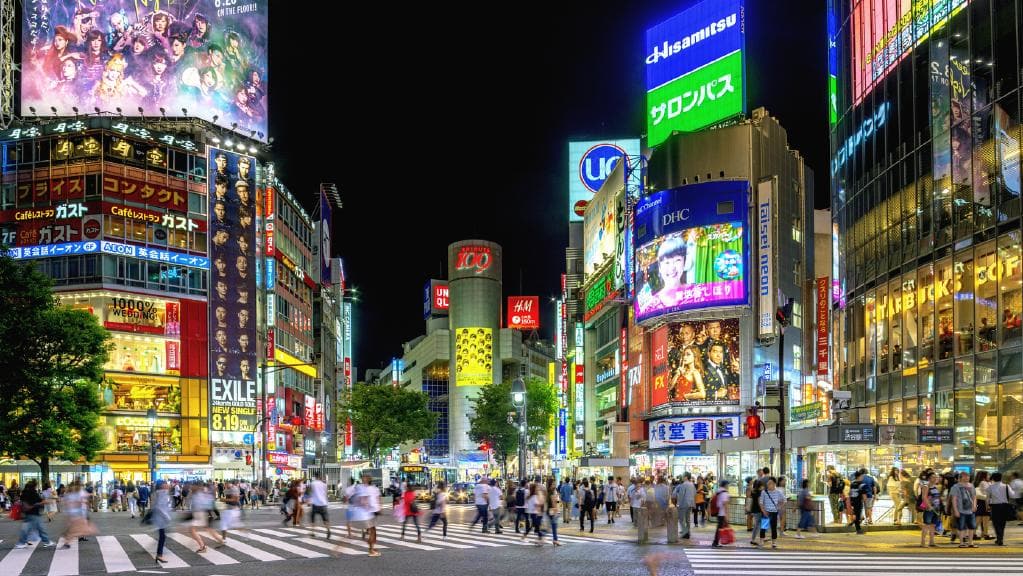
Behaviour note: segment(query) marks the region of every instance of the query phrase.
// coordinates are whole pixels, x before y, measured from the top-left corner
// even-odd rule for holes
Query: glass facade
[[[853,393],[854,415],[876,423],[952,427],[955,431],[954,464],[990,469],[1011,467],[1023,448],[1023,420],[1019,417],[1023,363],[1020,317],[1023,306],[1020,210],[1020,0],[933,0],[924,6],[909,0],[853,0],[836,3],[837,119],[831,130],[831,188],[833,217],[838,228],[842,334],[833,338],[839,343],[838,380]],[[916,41],[892,40],[910,19]]]
[[[442,366],[436,365],[425,369],[422,382],[422,391],[428,395],[428,409],[437,415],[436,432],[433,438],[427,439],[423,443],[424,449],[431,458],[444,458],[451,457],[449,438],[448,399],[449,373],[446,364]]]

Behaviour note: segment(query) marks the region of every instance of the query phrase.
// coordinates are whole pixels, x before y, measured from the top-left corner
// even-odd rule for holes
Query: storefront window
[[[876,330],[878,345],[877,344],[879,372],[885,375],[889,370],[889,360],[890,356],[888,326],[888,309],[890,304],[886,287],[882,286],[877,293],[877,301],[878,309],[875,315],[877,326]]]
[[[974,333],[974,270],[971,247],[966,252],[957,254],[951,291],[955,292],[954,298],[956,335],[955,336],[955,354],[959,356],[965,354],[969,354],[973,351]]]
[[[886,402],[877,405],[876,418],[876,422],[879,424],[889,424],[890,410],[890,404]]]
[[[924,426],[933,426],[935,422],[935,416],[934,398],[933,394],[928,394],[920,398],[918,405],[918,424]]]
[[[994,242],[987,242],[977,246],[974,275],[974,281],[976,309],[976,317],[978,321],[977,337],[978,341],[977,351],[984,351],[991,350],[996,346],[997,338],[998,315],[997,308],[997,276],[990,273],[992,269],[997,270],[997,261]]]
[[[975,392],[971,390],[957,390],[955,394],[955,421],[956,461],[968,460],[972,461],[974,457],[975,433]]]
[[[998,260],[998,268],[989,271],[990,275],[999,277],[999,311],[1001,338],[1001,346],[1017,346],[1021,344],[1021,309],[1023,309],[1023,291],[1020,286],[1023,281],[1023,271],[1021,267],[1020,236],[1019,232],[1013,232],[999,237]]]
[[[998,377],[1000,381],[1019,378],[1023,373],[1023,351],[1018,348],[1011,348],[1009,349],[1003,349],[999,351]]]
[[[876,365],[876,351],[875,347],[878,339],[878,327],[876,323],[878,316],[877,301],[873,292],[866,294],[865,303],[865,313],[864,317],[866,322],[865,343],[866,376],[870,377],[877,374]]]
[[[934,410],[934,426],[949,427],[953,425],[954,409],[954,395],[953,391],[939,391],[934,394],[935,401]]]
[[[934,271],[932,265],[926,265],[918,270],[918,285],[923,291],[917,291],[918,299],[917,305],[919,309],[920,323],[920,347],[919,360],[920,364],[933,362],[935,358],[934,353],[935,332],[934,317],[934,303],[932,299],[934,294]]]
[[[939,359],[947,359],[953,356],[954,342],[953,307],[953,293],[955,289],[955,282],[953,276],[951,259],[944,259],[938,263],[935,269],[937,276],[932,288],[936,302],[938,325]]]
[[[901,283],[898,279],[889,284],[889,296],[890,302],[887,314],[889,318],[890,328],[891,362],[891,370],[896,371],[902,369],[902,315],[896,311],[901,310],[902,300],[902,296]]]
[[[144,416],[106,416],[105,426],[100,427],[106,441],[106,450],[111,452],[132,453],[147,453],[150,447],[150,429],[148,419]],[[159,445],[158,452],[166,454],[181,454],[181,440],[180,421],[172,418],[158,418],[153,429],[153,440]]]
[[[978,468],[990,467],[996,464],[996,456],[994,452],[999,436],[999,418],[998,385],[991,384],[977,387],[976,391],[975,402],[976,409],[975,416],[976,429],[975,434],[975,444]]]
[[[1000,385],[999,404],[999,415],[1000,423],[997,444],[998,462],[1005,464],[1023,452],[1023,382],[1018,381]]]
[[[146,376],[137,376],[111,373],[107,376],[108,386],[103,390],[104,398],[108,410],[144,411],[154,407],[158,412],[179,414],[181,409],[181,388],[178,378],[172,377]]]
[[[995,351],[990,351],[976,356],[975,382],[979,385],[996,381],[997,368],[996,361]]]
[[[910,399],[906,399],[904,405],[903,416],[905,424],[917,424],[919,421],[918,408],[919,410],[919,401],[915,398]]]
[[[973,356],[966,356],[957,359],[954,366],[955,370],[955,388],[972,388],[975,380],[974,361]]]
[[[918,394],[918,378],[916,369],[911,370],[907,370],[902,378],[903,395],[914,397]]]
[[[1020,148],[1021,132],[1019,123],[1018,102],[1019,92],[1015,92],[993,105],[995,141],[995,159],[998,165],[997,177],[995,181],[997,191],[999,222],[1019,216],[1021,184],[1019,168],[1020,164]],[[1017,71],[1014,57],[1009,57],[1011,64],[998,66],[999,73],[1004,70]],[[1007,49],[1013,42],[1007,42],[1002,47],[996,42],[996,48]],[[1006,29],[1011,30],[1013,25],[1009,24]]]

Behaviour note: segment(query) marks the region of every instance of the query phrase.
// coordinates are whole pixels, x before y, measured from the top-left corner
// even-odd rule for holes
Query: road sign
[[[254,442],[254,436],[252,433],[248,433],[243,436],[243,443],[246,444],[253,444]]]

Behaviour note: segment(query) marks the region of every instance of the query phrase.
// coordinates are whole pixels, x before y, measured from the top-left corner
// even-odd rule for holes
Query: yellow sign
[[[316,367],[303,362],[297,358],[278,348],[275,348],[275,359],[283,365],[294,369],[313,378],[317,378],[317,371]]]
[[[123,416],[119,417],[107,418],[115,426],[122,426],[136,428],[150,428],[149,419],[145,417],[137,417]],[[169,428],[171,425],[171,420],[164,418],[157,418],[154,422],[153,428]]]
[[[456,328],[455,345],[455,376],[456,386],[481,386],[491,384],[493,380],[493,332],[491,328],[475,327],[469,328]]]

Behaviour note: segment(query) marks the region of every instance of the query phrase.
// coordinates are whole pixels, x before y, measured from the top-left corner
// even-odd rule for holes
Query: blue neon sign
[[[206,257],[171,251],[107,241],[84,241],[77,242],[10,248],[8,252],[12,259],[18,260],[84,254],[100,253],[127,256],[151,261],[203,269],[209,269],[209,259]]]

